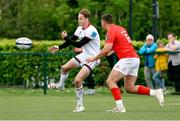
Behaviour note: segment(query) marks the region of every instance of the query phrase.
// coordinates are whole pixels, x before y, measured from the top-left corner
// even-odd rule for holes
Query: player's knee
[[[132,86],[128,86],[126,87],[125,88],[128,93],[134,93],[134,87]]]
[[[131,93],[131,90],[128,88],[126,88],[126,92]]]
[[[66,73],[69,71],[65,65],[61,66],[61,72]]]
[[[109,87],[112,83],[112,81],[110,80],[106,80],[106,83]]]
[[[77,88],[81,86],[82,84],[82,79],[80,78],[75,78],[75,85]]]

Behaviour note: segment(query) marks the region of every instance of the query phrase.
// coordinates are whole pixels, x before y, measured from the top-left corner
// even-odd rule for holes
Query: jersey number
[[[127,41],[131,43],[131,39],[127,33],[127,31],[122,31],[121,34],[123,34],[125,37]]]

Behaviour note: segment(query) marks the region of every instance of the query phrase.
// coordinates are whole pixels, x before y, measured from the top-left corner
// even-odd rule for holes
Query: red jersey
[[[111,24],[109,27],[109,28],[106,34],[106,43],[113,43],[113,49],[114,51],[117,55],[119,59],[126,58],[139,58],[139,57],[136,52],[132,45],[131,39],[130,38],[125,28],[122,27],[114,24]]]

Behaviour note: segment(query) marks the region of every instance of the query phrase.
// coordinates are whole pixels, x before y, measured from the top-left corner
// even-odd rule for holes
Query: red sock
[[[150,95],[150,88],[140,85],[139,84],[138,90],[138,94],[146,95]]]
[[[122,99],[121,98],[121,93],[120,89],[116,87],[117,88],[113,88],[112,87],[111,92],[113,96],[115,101],[118,100]]]

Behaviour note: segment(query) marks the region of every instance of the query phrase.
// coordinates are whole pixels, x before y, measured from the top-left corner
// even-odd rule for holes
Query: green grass
[[[112,108],[114,104],[113,98],[111,96],[110,92],[105,88],[99,88],[97,94],[92,96],[86,95],[84,97],[84,102],[86,111],[81,113],[73,113],[72,111],[76,103],[75,96],[73,92],[74,89],[67,89],[64,93],[56,90],[48,90],[48,95],[43,95],[43,90],[26,89],[16,89],[0,88],[0,120],[41,120],[74,120],[72,119],[79,120],[128,120],[155,120],[153,119],[160,120],[180,120],[180,96],[165,95],[166,104],[164,108],[160,108],[156,100],[149,96],[145,96],[123,93],[123,100],[126,107],[127,113],[107,113],[106,110]]]

